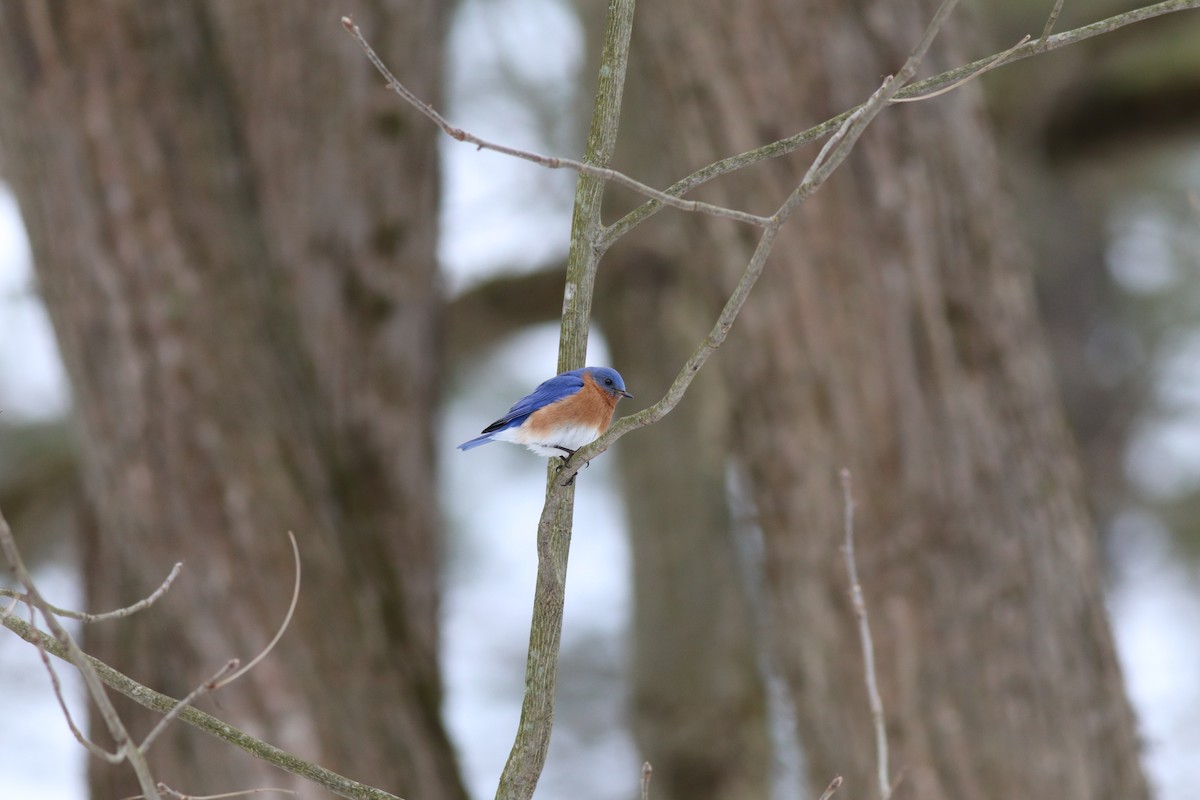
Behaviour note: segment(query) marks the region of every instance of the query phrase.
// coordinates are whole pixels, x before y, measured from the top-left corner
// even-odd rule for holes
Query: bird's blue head
[[[584,371],[589,374],[601,389],[618,398],[623,397],[630,398],[634,397],[626,389],[623,379],[616,370],[606,367],[588,367]]]

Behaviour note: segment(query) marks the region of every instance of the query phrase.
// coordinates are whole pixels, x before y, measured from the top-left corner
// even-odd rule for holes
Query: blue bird
[[[484,429],[482,435],[458,445],[458,449],[466,451],[492,441],[503,441],[521,445],[542,456],[558,456],[566,460],[578,449],[598,438],[610,425],[616,405],[622,397],[632,398],[618,372],[608,367],[587,367],[562,373],[543,382],[531,393],[515,403],[505,415]]]

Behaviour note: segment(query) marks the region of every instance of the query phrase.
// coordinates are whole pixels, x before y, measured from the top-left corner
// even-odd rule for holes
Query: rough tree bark
[[[101,658],[155,688],[181,696],[231,656],[250,657],[267,642],[287,605],[293,580],[285,531],[296,531],[304,557],[304,589],[297,617],[275,654],[214,701],[221,717],[347,775],[422,800],[465,796],[439,714],[441,690],[437,665],[437,527],[431,435],[438,367],[435,255],[437,170],[432,126],[411,126],[337,19],[351,12],[374,31],[381,52],[425,98],[437,99],[445,5],[407,0],[361,0],[333,10],[321,2],[116,2],[68,4],[31,1],[0,4],[0,146],[33,243],[38,279],[72,380],[89,492],[98,510],[99,529],[85,544],[88,607],[100,610],[127,604],[153,589],[176,559],[187,568],[166,600],[149,613],[89,631],[88,646]],[[150,753],[157,778],[196,795],[288,783],[286,778],[178,726]],[[92,793],[106,798],[133,795],[127,774],[92,763]],[[150,722],[129,709],[135,732]]]
[[[1003,797],[1138,798],[1148,793],[1138,763],[1134,719],[1126,701],[1104,610],[1093,529],[1083,508],[1079,476],[1040,338],[1024,256],[1016,245],[991,140],[973,87],[950,96],[884,113],[847,164],[789,226],[718,362],[733,393],[735,450],[748,478],[765,540],[774,650],[789,686],[814,788],[840,773],[861,793],[872,785],[872,740],[857,639],[840,561],[839,467],[851,467],[858,486],[859,558],[874,628],[895,773],[905,775],[897,796],[937,799]],[[901,62],[937,5],[872,1],[694,0],[643,7],[635,46],[653,78],[648,90],[663,121],[657,154],[676,175],[820,121],[860,101]],[[693,218],[696,233],[678,256],[716,295],[727,289],[747,258],[753,233],[730,224]],[[702,198],[759,211],[771,208],[798,182],[804,165],[797,159],[766,164],[705,189]],[[965,61],[961,23],[934,44],[933,68]]]

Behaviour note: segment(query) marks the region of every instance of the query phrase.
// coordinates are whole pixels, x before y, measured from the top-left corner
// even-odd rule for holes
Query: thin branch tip
[[[838,775],[832,780],[826,789],[821,795],[819,800],[829,800],[840,788],[843,782],[842,776]]]

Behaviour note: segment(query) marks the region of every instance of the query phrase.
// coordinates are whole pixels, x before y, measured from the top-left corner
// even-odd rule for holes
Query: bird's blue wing
[[[543,382],[531,393],[514,404],[505,416],[494,422],[482,431],[484,434],[506,429],[520,424],[530,415],[539,409],[579,392],[584,384],[581,369],[560,374]]]

